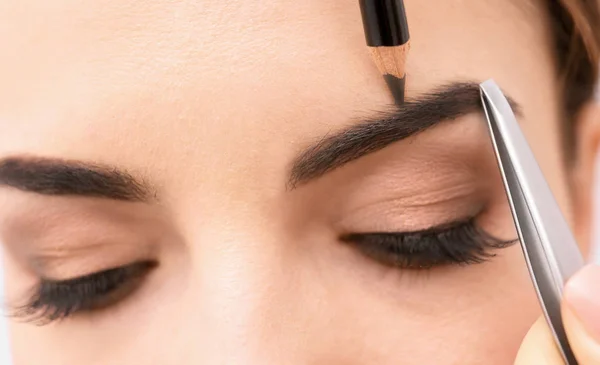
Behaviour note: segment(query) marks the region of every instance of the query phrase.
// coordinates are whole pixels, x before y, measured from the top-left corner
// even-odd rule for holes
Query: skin
[[[291,162],[301,151],[330,132],[344,128],[371,111],[384,109],[393,101],[366,50],[359,9],[353,2],[313,0],[299,1],[275,0],[265,6],[245,1],[105,1],[95,2],[11,0],[0,2],[0,44],[9,51],[0,60],[0,158],[24,154],[87,161],[123,169],[154,186],[157,203],[132,203],[76,197],[53,197],[0,188],[0,238],[4,244],[8,299],[20,298],[43,276],[63,280],[149,258],[161,263],[133,294],[114,306],[40,327],[14,319],[10,322],[15,364],[408,364],[512,364],[525,334],[541,313],[518,245],[498,251],[494,259],[479,265],[439,267],[426,271],[392,269],[337,241],[342,232],[407,231],[422,229],[482,210],[478,220],[487,231],[507,240],[516,236],[481,114],[472,114],[365,157],[291,191],[285,188]],[[548,20],[538,2],[428,1],[406,0],[413,44],[407,64],[407,97],[418,96],[451,81],[482,81],[492,77],[522,107],[521,125],[556,196],[581,242],[588,242],[592,162],[599,134],[590,126],[597,113],[590,106],[581,116],[579,159],[572,171],[564,167],[560,145],[560,92],[554,67]]]

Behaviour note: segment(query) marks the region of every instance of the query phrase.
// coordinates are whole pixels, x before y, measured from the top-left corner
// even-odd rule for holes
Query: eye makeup
[[[16,319],[37,324],[46,324],[79,314],[86,314],[111,308],[129,299],[137,289],[145,285],[146,279],[164,257],[166,246],[173,250],[182,242],[168,219],[160,209],[136,203],[117,203],[105,200],[38,196],[20,193],[10,194],[3,194],[5,204],[0,207],[0,238],[15,274],[19,275],[20,282],[14,284],[15,290],[7,295],[9,314]]]
[[[13,317],[29,322],[40,324],[46,324],[66,318],[73,314],[102,309],[118,303],[134,292],[140,285],[143,280],[158,264],[154,261],[143,261],[102,271],[73,279],[60,281],[46,279],[42,278],[29,295],[24,304],[17,306],[13,311]]]
[[[437,134],[434,139],[424,135],[408,149],[400,146],[373,158],[369,166],[380,166],[367,174],[361,165],[356,167],[356,174],[361,176],[352,187],[345,187],[344,197],[332,204],[337,207],[336,225],[340,241],[378,263],[401,270],[422,270],[445,266],[464,266],[486,262],[494,257],[499,250],[509,247],[517,242],[506,203],[502,198],[502,186],[498,174],[493,172],[493,156],[476,151],[483,147],[478,144],[458,149],[437,146],[432,142],[441,136]],[[472,134],[460,129],[458,139]],[[440,133],[454,137],[455,131]],[[343,177],[353,176],[354,172],[349,171]],[[411,158],[398,158],[409,153]]]
[[[353,246],[367,256],[383,264],[402,269],[420,270],[447,265],[465,265],[481,263],[495,256],[493,251],[513,245],[517,240],[502,240],[492,236],[479,227],[473,218],[466,221],[460,221],[442,225],[419,231],[409,232],[396,232],[356,233],[341,235],[340,240]]]

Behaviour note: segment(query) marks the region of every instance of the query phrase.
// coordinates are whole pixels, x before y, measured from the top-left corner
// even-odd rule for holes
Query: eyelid
[[[423,230],[429,227],[440,226],[440,222],[452,222],[463,221],[480,214],[488,203],[475,187],[455,188],[454,193],[450,192],[444,197],[442,191],[418,198],[412,198],[412,202],[408,203],[403,197],[398,198],[394,197],[360,206],[348,211],[342,211],[343,217],[333,224],[338,232],[380,232],[393,230],[406,232]]]
[[[95,244],[79,248],[75,247],[63,248],[59,246],[53,247],[45,247],[31,253],[23,258],[36,275],[49,282],[64,282],[106,271],[110,268],[126,267],[133,262],[142,262],[151,261],[158,256],[157,247],[144,244],[132,244],[124,239],[113,242],[102,244]]]
[[[517,239],[505,240],[494,237],[483,230],[476,224],[474,218],[463,222],[459,221],[415,232],[390,232],[349,234],[340,236],[340,240],[354,246],[366,255],[384,264],[404,269],[420,269],[451,264],[467,265],[481,263],[494,256],[490,251],[507,247],[518,241]]]
[[[63,319],[77,313],[101,309],[118,303],[126,298],[139,288],[146,275],[159,264],[154,261],[134,262],[125,266],[118,267],[67,280],[57,281],[41,279],[31,292],[25,303],[16,307],[13,311],[13,316],[28,322],[40,324],[47,324],[54,321]]]
[[[121,205],[113,202],[72,200],[54,197],[26,197],[34,204],[21,208],[20,212],[8,212],[0,218],[0,241],[7,252],[30,274],[56,280],[63,280],[142,260],[150,260],[156,258],[163,247],[182,243],[179,233],[165,211],[141,205]]]

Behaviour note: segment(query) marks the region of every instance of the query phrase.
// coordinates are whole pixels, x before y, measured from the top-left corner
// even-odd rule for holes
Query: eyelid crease
[[[85,247],[77,247],[64,249],[58,248],[52,248],[31,254],[26,260],[36,274],[48,281],[56,282],[67,281],[74,277],[82,277],[105,271],[106,266],[116,268],[126,266],[128,263],[150,261],[157,256],[157,249],[155,246],[143,245],[124,245],[123,242],[116,242],[108,244]]]
[[[451,221],[455,222],[467,220],[471,217],[477,216],[484,210],[488,202],[480,188],[472,186],[466,189],[457,188],[455,193],[444,194],[441,192],[430,198],[415,199],[411,197],[390,198],[383,199],[364,205],[358,205],[354,208],[349,208],[339,220],[334,221],[333,225],[338,232],[385,230],[390,227],[401,227],[412,231],[421,230],[428,226],[439,226],[440,221]],[[444,192],[449,191],[443,188]]]

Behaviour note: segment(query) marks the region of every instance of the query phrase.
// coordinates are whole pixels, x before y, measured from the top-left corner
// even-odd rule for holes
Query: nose
[[[177,328],[172,329],[176,332],[177,343],[171,344],[179,349],[177,357],[181,358],[177,364],[246,364],[250,365],[279,364],[305,364],[311,362],[303,357],[308,352],[302,348],[306,341],[306,324],[311,321],[305,318],[306,287],[302,282],[300,268],[301,257],[291,252],[290,245],[282,245],[278,239],[254,232],[240,231],[212,235],[210,244],[196,245],[193,251],[188,278],[179,308]],[[302,331],[297,329],[304,326]]]

